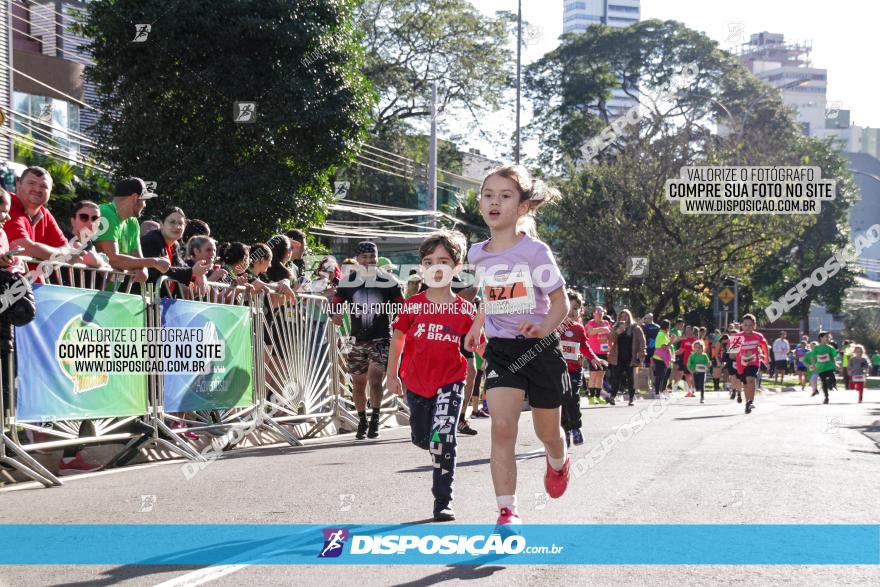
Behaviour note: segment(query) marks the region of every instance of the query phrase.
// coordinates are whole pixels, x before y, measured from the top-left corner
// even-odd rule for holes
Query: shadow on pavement
[[[703,419],[707,419],[722,418],[738,416],[742,414],[726,414],[724,415],[712,415],[706,416],[684,417],[677,417],[673,420],[683,421]]]
[[[470,466],[485,465],[490,463],[490,458],[484,458],[458,462],[455,465],[457,469],[463,467]],[[517,462],[527,460],[538,458],[544,459],[546,453],[542,452],[538,454],[532,454],[528,453],[515,455]],[[396,471],[399,473],[408,473],[433,471],[433,465],[426,465],[404,470]]]
[[[504,570],[507,567],[499,566],[451,566],[449,570],[445,570],[410,582],[395,584],[394,587],[418,587],[434,585],[438,583],[454,579],[463,580],[467,580],[484,579],[491,576],[498,571]]]
[[[181,573],[194,571],[204,567],[204,565],[190,565],[180,566],[158,565],[126,565],[103,571],[101,575],[79,582],[65,582],[53,584],[53,587],[58,586],[78,586],[101,587],[108,586],[120,583],[124,581],[148,576],[156,573],[177,572]]]

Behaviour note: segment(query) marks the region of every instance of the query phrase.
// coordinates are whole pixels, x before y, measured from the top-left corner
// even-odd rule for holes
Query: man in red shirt
[[[4,228],[11,248],[24,248],[22,255],[41,260],[48,260],[60,249],[67,246],[68,242],[51,212],[45,207],[49,200],[52,186],[52,178],[46,170],[40,167],[28,167],[23,172],[17,183],[17,194],[11,194],[12,198],[9,220]],[[90,252],[61,257],[68,263],[84,262],[93,266],[102,266],[102,261]]]
[[[451,291],[451,275],[461,269],[465,253],[464,237],[457,233],[440,232],[430,235],[420,246],[419,255],[428,289],[407,299],[397,317],[390,346],[386,376],[388,389],[399,396],[405,395],[401,380],[406,384],[406,396],[410,411],[411,438],[415,445],[430,452],[433,464],[434,520],[449,521],[456,519],[452,508],[456,453],[456,425],[461,409],[468,362],[460,351],[460,340],[470,330],[475,318],[475,307]],[[401,351],[403,351],[403,365],[399,370]],[[450,279],[442,279],[445,272]]]

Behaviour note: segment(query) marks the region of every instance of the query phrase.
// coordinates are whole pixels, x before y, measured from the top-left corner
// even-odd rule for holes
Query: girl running
[[[593,313],[593,318],[586,323],[585,328],[588,338],[588,343],[600,361],[607,363],[610,346],[609,335],[611,331],[611,322],[604,319],[605,309],[601,306],[595,306]],[[605,368],[590,369],[588,384],[588,403],[599,404],[605,376]]]
[[[862,403],[863,398],[864,386],[869,369],[869,363],[865,356],[865,351],[863,346],[858,344],[853,347],[853,355],[848,362],[848,371],[851,383],[853,387],[858,393],[858,403]]]
[[[704,403],[705,381],[707,374],[712,366],[708,355],[704,353],[704,343],[698,340],[693,345],[693,350],[688,359],[687,368],[693,375],[695,387],[700,392],[700,404]]]
[[[571,383],[556,331],[569,312],[564,280],[547,245],[523,230],[534,227],[533,215],[539,207],[557,196],[560,192],[531,177],[522,165],[507,165],[492,171],[484,180],[480,190],[480,212],[490,231],[491,239],[472,245],[468,257],[480,279],[482,303],[476,321],[466,336],[465,347],[473,351],[479,343],[483,324],[489,339],[484,355],[486,366],[486,386],[491,418],[491,471],[499,513],[497,524],[521,524],[516,501],[517,468],[515,454],[518,425],[524,399],[527,394],[536,435],[545,447],[547,464],[544,479],[545,490],[551,498],[561,497],[568,485],[570,463],[560,422],[562,397]]]
[[[743,331],[739,336],[740,342],[737,357],[737,370],[744,388],[746,399],[745,413],[750,414],[754,407],[754,399],[756,388],[757,375],[761,368],[762,363],[769,364],[770,354],[766,339],[761,333],[755,331],[756,319],[752,314],[747,314],[743,317],[742,324]]]

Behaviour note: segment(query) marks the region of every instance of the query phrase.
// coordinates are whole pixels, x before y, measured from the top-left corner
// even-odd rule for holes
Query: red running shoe
[[[94,472],[102,468],[102,465],[94,463],[90,463],[86,461],[81,452],[78,452],[72,460],[66,463],[63,459],[59,462],[58,471],[58,475],[63,476]]]
[[[511,512],[511,510],[505,507],[506,508],[501,508],[497,521],[496,525],[518,524],[522,524],[522,521],[518,514]]]
[[[545,490],[551,498],[558,498],[562,496],[566,490],[570,477],[569,473],[570,469],[570,455],[567,455],[565,462],[561,470],[557,471],[552,468],[549,462],[549,457],[547,460],[547,466],[544,481]]]

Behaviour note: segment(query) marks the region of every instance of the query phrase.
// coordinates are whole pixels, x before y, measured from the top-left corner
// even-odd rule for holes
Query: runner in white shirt
[[[787,333],[783,331],[773,343],[772,348],[774,364],[774,372],[773,374],[774,382],[778,381],[781,384],[786,373],[788,364],[788,355],[791,349],[790,344],[787,338]]]

